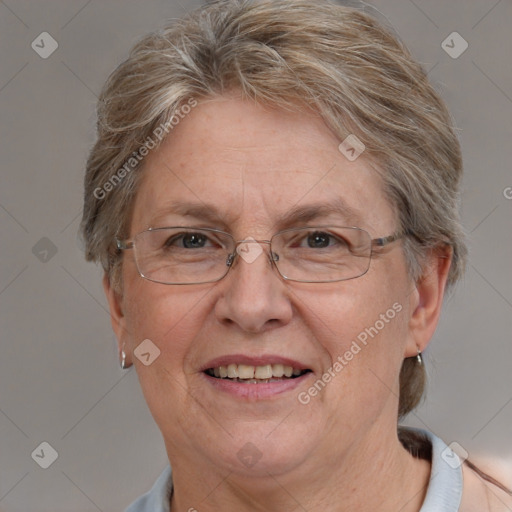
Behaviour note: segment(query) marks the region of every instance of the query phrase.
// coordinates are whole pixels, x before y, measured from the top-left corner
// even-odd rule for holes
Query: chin
[[[265,477],[287,473],[300,466],[308,459],[315,448],[319,444],[319,440],[305,424],[299,425],[284,425],[285,420],[281,423],[274,421],[265,421],[257,426],[244,424],[237,429],[232,428],[233,437],[223,436],[222,440],[204,447],[209,457],[216,466],[222,466],[228,471],[241,476],[250,477]]]

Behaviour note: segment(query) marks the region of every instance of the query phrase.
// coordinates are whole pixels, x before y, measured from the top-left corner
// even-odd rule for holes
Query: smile
[[[310,372],[308,369],[304,370],[298,369],[291,366],[280,364],[270,364],[259,366],[255,366],[243,364],[230,364],[226,366],[219,366],[214,368],[210,368],[204,371],[209,376],[221,379],[228,379],[236,382],[257,384],[261,383],[278,382],[287,379],[291,379],[299,377],[304,374]]]

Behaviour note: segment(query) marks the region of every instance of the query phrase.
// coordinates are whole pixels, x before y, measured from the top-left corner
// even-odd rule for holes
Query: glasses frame
[[[126,250],[134,249],[134,259],[139,275],[146,280],[157,283],[167,285],[189,285],[213,283],[221,280],[226,276],[233,265],[238,254],[237,247],[243,243],[249,243],[268,244],[270,249],[268,254],[271,264],[282,278],[288,281],[307,283],[328,283],[345,281],[361,277],[367,273],[370,267],[375,248],[382,248],[408,235],[403,231],[397,231],[393,234],[372,239],[370,234],[364,229],[354,226],[321,225],[319,226],[314,226],[305,226],[285,229],[276,233],[268,240],[243,239],[237,241],[230,233],[214,228],[183,226],[168,226],[156,228],[149,228],[138,233],[129,239],[123,240],[116,238],[114,240],[119,253]],[[229,254],[226,260],[226,271],[221,277],[212,280],[186,283],[171,283],[150,278],[143,274],[139,267],[136,254],[135,239],[143,233],[154,231],[166,230],[169,229],[180,229],[205,231],[217,233],[225,235],[231,239],[234,245],[233,252]],[[334,228],[338,228],[358,230],[367,234],[371,244],[368,260],[368,267],[363,273],[353,277],[331,280],[317,281],[293,279],[286,276],[280,271],[276,263],[279,259],[279,254],[272,252],[272,240],[277,236],[286,232],[327,228]]]

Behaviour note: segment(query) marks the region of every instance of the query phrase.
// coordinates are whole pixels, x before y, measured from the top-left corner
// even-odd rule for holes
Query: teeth
[[[246,365],[238,365],[238,373],[239,378],[244,379],[250,379],[254,378],[255,368],[254,366]]]
[[[273,377],[282,377],[284,374],[284,366],[281,364],[274,364],[276,365],[272,365],[272,371]]]
[[[229,364],[227,368],[227,376],[230,378],[235,378],[239,377],[238,370],[238,366],[235,364]]]
[[[230,364],[227,366],[220,366],[213,369],[213,375],[216,377],[243,380],[250,383],[274,381],[274,379],[278,379],[285,377],[299,376],[304,371],[287,365],[280,364],[257,366],[238,364]]]
[[[270,365],[261,366],[257,366],[254,373],[254,377],[257,379],[268,379],[272,377],[273,373],[272,369],[272,365],[268,364]]]

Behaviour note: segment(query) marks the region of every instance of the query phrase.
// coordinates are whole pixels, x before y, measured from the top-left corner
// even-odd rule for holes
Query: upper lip
[[[222,366],[227,366],[230,364],[241,364],[253,366],[261,366],[279,364],[290,366],[295,369],[304,370],[311,369],[310,367],[296,360],[278,355],[271,355],[273,354],[258,356],[250,356],[242,354],[234,354],[217,357],[211,360],[201,367],[200,371],[204,371],[211,368],[216,368]]]

